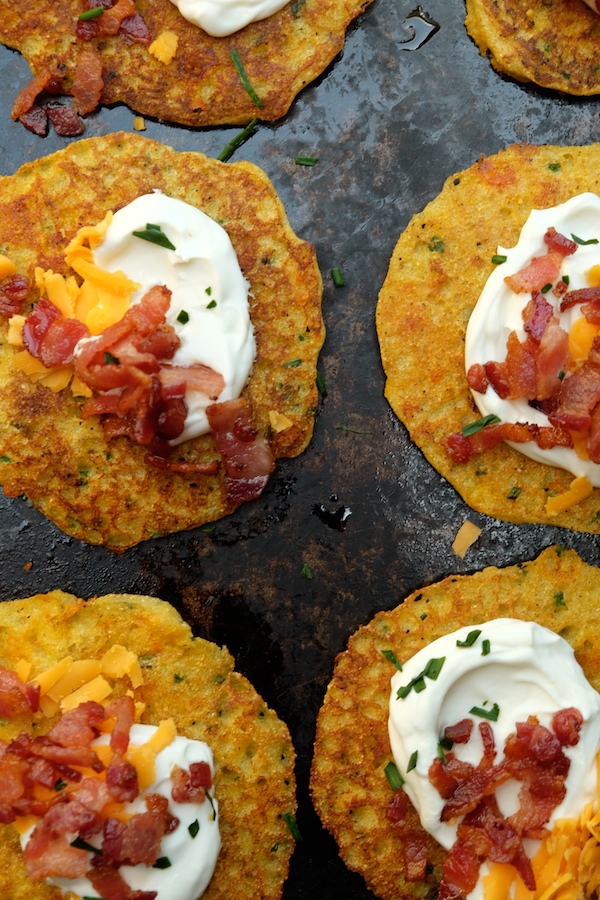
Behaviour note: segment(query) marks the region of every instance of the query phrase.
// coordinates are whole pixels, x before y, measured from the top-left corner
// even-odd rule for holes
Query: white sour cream
[[[473,718],[474,726],[469,742],[452,746],[456,757],[476,765],[484,752],[478,726],[484,719],[468,713],[474,707],[491,709],[495,703],[499,706],[498,720],[489,722],[495,737],[496,763],[501,762],[506,737],[515,731],[515,724],[535,714],[542,725],[549,727],[553,714],[562,709],[574,707],[580,711],[584,720],[577,746],[562,748],[572,762],[566,781],[566,797],[551,815],[550,824],[561,817],[578,817],[584,805],[596,797],[596,755],[600,742],[600,696],[587,681],[570,645],[555,633],[534,623],[505,618],[462,629],[438,639],[414,655],[391,680],[389,727],[390,743],[395,762],[405,781],[404,787],[420,817],[422,826],[446,849],[450,849],[456,840],[457,824],[440,822],[444,801],[428,778],[429,767],[438,755],[438,742],[445,728],[467,718]],[[431,659],[446,657],[437,680],[425,679],[426,689],[418,693],[412,690],[404,700],[397,697],[397,691],[421,673]],[[509,782],[496,792],[499,807],[506,817],[518,809],[518,782]],[[457,647],[456,640],[465,641],[469,633],[479,628],[482,632],[471,647]],[[482,867],[478,887],[468,896],[473,900],[482,896],[481,881],[486,869]],[[417,766],[407,773],[408,763],[414,751],[418,751]],[[490,653],[482,657],[482,640],[490,640]]]
[[[171,866],[163,870],[143,865],[120,867],[119,872],[132,889],[157,891],[157,900],[197,900],[207,888],[214,871],[221,845],[218,818],[218,802],[213,799],[215,814],[208,799],[201,803],[175,803],[171,797],[172,783],[170,773],[175,764],[187,770],[192,762],[207,762],[214,773],[212,752],[207,744],[177,735],[173,741],[156,756],[156,781],[131,803],[124,804],[125,811],[133,813],[147,812],[144,797],[149,793],[160,793],[169,800],[169,812],[180,820],[179,826],[171,833],[163,837],[160,856],[169,858]],[[48,882],[57,886],[68,896],[72,892],[82,897],[94,897],[98,894],[88,879],[83,877],[78,879],[48,878]],[[133,725],[130,732],[132,746],[145,743],[157,729],[152,725]],[[193,840],[187,827],[196,821],[200,824],[197,834]],[[110,735],[101,735],[93,744],[108,744]],[[101,834],[88,840],[92,846],[100,846]],[[32,830],[21,836],[21,845],[25,846]]]
[[[516,273],[536,257],[545,255],[548,250],[543,237],[550,226],[569,238],[574,234],[583,239],[600,238],[600,197],[588,192],[572,198],[564,204],[544,210],[532,210],[521,232],[518,243],[511,249],[498,247],[498,254],[507,256],[506,262],[497,266],[488,279],[470,318],[466,334],[465,353],[466,371],[472,364],[506,360],[507,340],[511,331],[515,331],[521,342],[525,339],[522,311],[531,298],[531,292],[513,293],[503,279]],[[588,460],[581,460],[573,449],[557,447],[545,451],[532,441],[524,444],[507,443],[525,455],[539,462],[565,469],[576,476],[586,475],[594,486],[600,486],[600,466]],[[473,398],[482,416],[495,413],[502,421],[549,425],[547,415],[531,407],[525,399],[502,400],[490,385],[484,395],[472,390]],[[584,273],[600,261],[600,244],[580,245],[574,254],[565,258],[560,275],[569,275],[569,290],[589,287]],[[582,315],[579,305],[559,313],[560,300],[550,290],[544,297],[551,304],[564,330],[568,332],[573,324]]]
[[[267,18],[284,7],[290,0],[171,0],[178,8],[180,12],[187,20],[201,28],[210,35],[217,37],[227,36],[240,30],[248,24]]]
[[[248,307],[248,284],[241,271],[235,251],[225,230],[200,210],[182,201],[155,192],[139,197],[115,213],[103,243],[93,252],[95,264],[110,272],[122,271],[132,280],[141,284],[141,289],[133,295],[132,302],[138,302],[151,287],[165,284],[172,292],[171,303],[166,318],[182,343],[171,361],[173,365],[186,366],[201,363],[212,368],[224,377],[225,387],[218,398],[219,402],[238,398],[250,374],[257,350]],[[182,435],[170,443],[177,444],[210,431],[205,409],[214,401],[204,394],[188,390],[185,397],[188,413]],[[133,231],[144,231],[148,223],[159,226],[176,249],[170,250],[134,236]],[[183,324],[177,320],[182,310],[190,319]]]
[[[600,12],[600,9],[598,8],[596,0],[584,0],[584,1],[593,11],[597,13]]]

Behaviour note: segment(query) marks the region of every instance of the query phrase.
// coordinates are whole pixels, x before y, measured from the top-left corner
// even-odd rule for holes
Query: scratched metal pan
[[[324,312],[328,333],[320,365],[328,390],[317,417],[314,440],[302,457],[280,463],[263,497],[220,523],[209,533],[198,530],[156,539],[119,556],[66,538],[23,499],[0,499],[0,597],[7,599],[60,587],[85,597],[109,591],[152,593],[172,602],[199,634],[228,646],[244,672],[290,727],[298,754],[299,824],[303,839],[293,858],[284,899],[365,900],[372,896],[361,879],[342,865],[333,841],[322,829],[308,799],[308,777],[316,717],[335,659],[351,633],[380,609],[393,607],[413,589],[454,572],[470,572],[489,564],[506,565],[533,557],[553,542],[575,548],[589,563],[600,564],[597,539],[548,527],[510,525],[472,513],[412,444],[385,401],[374,321],[375,302],[396,240],[411,216],[437,194],[447,176],[515,141],[586,144],[600,139],[596,101],[564,98],[499,77],[464,32],[462,0],[428,0],[417,23],[414,0],[376,0],[349,32],[345,50],[318,82],[305,89],[282,122],[259,128],[234,156],[262,165],[281,195],[296,233],[315,244],[325,281]],[[9,118],[12,97],[28,80],[28,67],[16,53],[0,52],[3,98],[0,102],[0,163],[3,174],[65,145],[65,138],[33,136]],[[194,149],[216,157],[238,129],[191,130],[148,120],[146,134],[183,150]],[[117,106],[87,118],[86,136],[133,128],[133,112]],[[479,540],[461,561],[450,551],[454,534],[467,516],[484,529]],[[333,266],[341,268],[346,286],[336,288],[329,275]],[[311,169],[293,163],[298,154],[319,157]],[[441,27],[415,33],[427,17]]]

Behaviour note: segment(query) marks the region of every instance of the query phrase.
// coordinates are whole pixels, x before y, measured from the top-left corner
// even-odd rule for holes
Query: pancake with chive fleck
[[[317,402],[316,361],[325,336],[321,312],[322,283],[313,246],[294,236],[282,205],[266,175],[250,163],[223,164],[197,153],[181,153],[132,133],[79,141],[59,152],[23,166],[15,175],[0,178],[0,252],[9,256],[29,282],[33,301],[38,297],[33,274],[36,266],[65,274],[64,248],[82,225],[99,223],[109,209],[114,211],[155,188],[201,209],[226,229],[236,251],[243,274],[250,283],[250,310],[258,351],[251,376],[242,394],[252,403],[256,425],[269,440],[274,457],[294,457],[302,451],[311,439]],[[122,437],[106,443],[98,416],[82,421],[79,415],[82,399],[73,397],[69,389],[55,393],[30,381],[11,364],[14,348],[6,344],[7,324],[0,322],[0,482],[8,496],[26,495],[38,508],[69,535],[120,552],[149,537],[199,526],[228,514],[240,504],[226,497],[223,470],[214,476],[172,474],[145,464],[146,449]],[[219,458],[211,434],[179,445],[177,457],[194,462]],[[271,429],[269,411],[284,414],[293,425],[276,433]]]
[[[58,590],[21,600],[0,603],[0,664],[12,669],[23,659],[32,664],[32,678],[68,655],[76,659],[100,659],[113,644],[120,644],[138,655],[145,684],[135,690],[135,699],[146,703],[141,722],[154,725],[167,718],[174,719],[178,734],[208,743],[213,752],[222,845],[215,872],[202,900],[247,900],[251,897],[278,900],[281,895],[294,842],[283,815],[295,816],[294,752],[287,727],[265,703],[245,677],[234,671],[234,661],[227,649],[195,636],[170,604],[152,597],[113,594],[84,601]],[[5,900],[61,900],[64,896],[60,889],[41,882],[32,882],[25,876],[18,836],[10,825],[1,825],[0,856],[0,896]],[[31,732],[33,720],[24,715],[0,722],[0,738],[9,742],[23,731]],[[126,678],[124,687],[115,686],[115,696],[130,685]],[[54,720],[47,720],[42,729],[46,731]]]
[[[471,576],[453,576],[415,592],[392,611],[380,613],[351,637],[346,650],[337,657],[334,673],[319,714],[311,776],[312,799],[321,820],[337,841],[339,852],[347,866],[361,874],[372,891],[384,900],[424,900],[436,897],[445,851],[428,835],[428,873],[425,882],[407,883],[404,876],[403,836],[408,828],[422,831],[416,812],[410,809],[406,826],[391,823],[385,815],[394,794],[383,770],[392,759],[388,734],[390,680],[396,670],[383,651],[391,651],[401,663],[434,640],[465,626],[507,616],[533,621],[560,634],[571,644],[588,680],[596,690],[600,690],[600,570],[583,562],[574,551],[551,546],[534,561],[503,569],[490,567]]]
[[[600,18],[581,0],[482,0],[467,0],[466,28],[483,55],[488,55],[493,66],[497,71],[523,82],[532,82],[542,87],[576,95],[588,96],[600,93],[600,68],[598,64],[598,51],[600,44]]]
[[[600,533],[600,492],[596,490],[585,500],[556,516],[549,516],[544,508],[548,498],[567,491],[574,476],[565,470],[535,462],[503,443],[464,464],[453,463],[446,451],[445,439],[480,417],[465,379],[464,342],[468,320],[493,266],[492,259],[498,246],[513,247],[531,210],[555,206],[584,191],[599,192],[600,144],[582,147],[514,145],[447,179],[440,194],[420,213],[414,216],[396,245],[377,305],[377,329],[386,381],[385,394],[392,407],[428,460],[456,489],[471,507],[488,515],[516,523],[532,522],[557,525],[585,532]]]
[[[22,0],[17,4],[3,0],[0,22],[0,42],[23,53],[35,76],[45,69],[61,71],[63,90],[68,92],[73,82],[77,62],[82,52],[91,46],[97,49],[102,57],[104,86],[100,102],[105,105],[123,101],[135,112],[190,126],[246,123],[256,116],[265,121],[276,120],[284,115],[298,92],[321,74],[342,49],[347,27],[373,0],[292,0],[278,12],[227,37],[213,37],[186,20],[170,0],[138,0],[137,6],[148,28],[153,42],[164,31],[175,33],[178,42],[176,54],[169,64],[160,63],[142,43],[128,43],[119,35],[87,42],[75,38],[76,20],[85,7],[81,0],[65,0],[58,4],[45,4],[35,0]],[[242,83],[230,55],[231,48],[238,52],[249,81],[262,103],[260,107],[253,102]]]

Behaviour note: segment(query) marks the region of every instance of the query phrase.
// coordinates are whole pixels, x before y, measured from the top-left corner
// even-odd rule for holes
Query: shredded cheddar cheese
[[[138,115],[134,117],[133,127],[135,131],[146,131],[146,126],[144,118]]]
[[[101,672],[111,678],[121,678],[128,675],[134,688],[136,688],[143,684],[143,678],[140,665],[137,656],[131,651],[120,645],[115,644],[105,653],[101,661]]]
[[[17,271],[16,265],[6,256],[0,253],[0,280],[15,274]]]
[[[592,494],[593,486],[587,476],[583,475],[576,478],[572,481],[568,490],[563,493],[548,499],[545,507],[547,515],[554,516],[565,511],[574,505],[582,501]]]
[[[171,743],[177,734],[173,719],[161,721],[156,731],[146,743],[134,747],[130,747],[126,755],[127,760],[136,768],[140,790],[143,790],[155,781],[155,759],[159,752]]]
[[[471,545],[477,540],[481,533],[481,529],[469,520],[466,520],[462,525],[457,533],[452,545],[452,549],[455,554],[462,559]]]
[[[158,36],[156,40],[152,42],[148,48],[148,52],[161,62],[167,65],[171,62],[177,52],[178,44],[178,37],[173,31],[164,31]]]
[[[269,418],[272,429],[278,433],[288,429],[293,426],[293,422],[285,415],[274,410],[269,410]]]

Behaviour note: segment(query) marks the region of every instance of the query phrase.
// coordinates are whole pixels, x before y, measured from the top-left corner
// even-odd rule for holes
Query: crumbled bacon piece
[[[19,116],[19,120],[24,127],[31,132],[39,136],[45,136],[48,131],[48,116],[44,107],[34,103],[30,108]]]
[[[551,249],[545,256],[533,258],[531,262],[513,275],[505,277],[504,281],[513,292],[517,293],[539,291],[547,284],[553,283],[560,273],[560,269],[564,254]]]
[[[414,830],[410,829],[403,836],[403,851],[405,867],[405,877],[407,882],[416,882],[423,881],[426,875],[428,847],[425,836],[422,831]]]
[[[544,237],[544,241],[551,252],[555,252],[564,257],[571,255],[576,252],[578,246],[575,242],[558,232],[554,227],[549,227]]]
[[[82,51],[77,62],[74,81],[71,90],[73,97],[73,107],[78,114],[84,115],[94,110],[98,106],[104,85],[102,74],[102,58],[99,52],[93,48],[89,48]]]
[[[470,367],[467,373],[467,381],[470,388],[480,393],[485,393],[489,385],[488,377],[485,368],[482,364],[476,363]]]
[[[56,133],[61,136],[70,137],[80,135],[84,130],[84,124],[74,108],[70,105],[63,105],[55,102],[51,102],[44,105],[44,108],[53,126]]]
[[[226,469],[226,488],[228,499],[235,501],[256,499],[262,492],[275,465],[273,456],[267,441],[257,430],[252,420],[252,410],[250,405],[244,398],[210,405],[206,411],[217,449],[222,455]]]
[[[4,718],[10,718],[23,713],[37,712],[39,706],[39,700],[40,688],[28,685],[21,681],[15,672],[0,666],[0,716]]]
[[[124,18],[121,23],[119,34],[126,44],[130,45],[135,43],[139,43],[143,45],[149,45],[152,39],[150,31],[140,13],[137,12],[132,15]]]
[[[103,856],[96,856],[92,862],[92,867],[86,874],[99,896],[107,900],[155,900],[158,892],[152,891],[132,890],[124,880],[120,872],[104,860]]]
[[[64,747],[79,748],[87,748],[93,739],[98,736],[101,726],[104,721],[104,706],[94,701],[86,701],[71,711],[66,711],[48,733],[48,738]]]
[[[569,291],[563,295],[560,306],[560,311],[563,312],[571,308],[576,305],[591,302],[596,302],[600,300],[600,287],[589,287],[580,289]]]
[[[207,792],[212,787],[212,777],[209,765],[204,762],[190,764],[189,772],[178,766],[174,767],[171,773],[171,778],[173,786],[171,795],[174,801],[179,803],[192,802],[203,803]]]
[[[406,819],[407,812],[412,805],[409,796],[401,789],[395,791],[391,801],[386,811],[386,818],[391,822],[395,824],[403,824]]]
[[[11,113],[12,120],[18,120],[34,106],[36,98],[51,85],[55,84],[57,74],[47,69],[43,69],[31,79],[31,80],[16,96]]]
[[[34,309],[27,318],[22,331],[23,342],[27,350],[34,356],[40,359],[45,366],[50,367],[67,364],[73,361],[75,347],[79,341],[89,333],[87,327],[77,320],[65,318],[57,307],[45,298],[41,298],[37,303]]]
[[[445,738],[455,743],[461,744],[469,742],[473,726],[473,720],[469,718],[466,718],[454,724],[445,728],[444,733]]]

